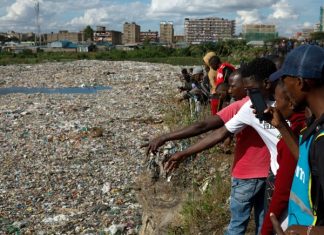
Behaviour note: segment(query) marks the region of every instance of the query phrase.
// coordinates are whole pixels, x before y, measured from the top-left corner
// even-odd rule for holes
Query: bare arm
[[[184,128],[179,129],[169,133],[164,134],[153,139],[146,145],[143,145],[143,147],[148,147],[147,151],[147,155],[149,152],[156,153],[158,149],[158,148],[164,144],[169,141],[176,140],[178,140],[188,138],[196,136],[218,128],[224,125],[224,123],[221,118],[217,115],[216,116],[212,116],[205,119],[204,121],[198,122]]]
[[[175,153],[165,164],[165,169],[169,172],[178,167],[179,164],[188,157],[194,154],[198,153],[202,151],[210,148],[227,138],[231,133],[227,130],[225,126],[222,126],[222,127],[214,131],[210,134],[195,144],[183,151]]]
[[[280,126],[276,127],[278,129],[282,136],[286,144],[296,160],[298,161],[299,157],[299,149],[298,140],[297,136],[293,133],[292,129],[290,128],[286,122],[283,122]]]
[[[289,149],[297,161],[298,161],[299,155],[299,148],[298,139],[296,135],[293,132],[284,118],[280,112],[280,111],[275,108],[270,108],[265,112],[270,112],[272,117],[271,121],[270,119],[269,121],[271,125],[278,129]]]

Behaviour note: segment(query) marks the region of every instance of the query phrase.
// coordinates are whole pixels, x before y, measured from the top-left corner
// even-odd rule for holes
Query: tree
[[[93,35],[94,31],[89,24],[84,30],[84,36],[85,40],[88,40],[93,41]]]
[[[311,33],[311,39],[316,40],[324,40],[324,32],[313,32],[315,33]]]

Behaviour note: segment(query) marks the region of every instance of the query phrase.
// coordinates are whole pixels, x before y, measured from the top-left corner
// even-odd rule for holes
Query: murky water
[[[93,94],[98,92],[96,91],[104,90],[108,90],[112,89],[111,87],[107,86],[98,86],[96,87],[78,87],[58,88],[52,88],[36,87],[32,88],[22,87],[16,87],[0,88],[0,95],[5,95],[15,93],[33,94],[35,93],[56,94]]]

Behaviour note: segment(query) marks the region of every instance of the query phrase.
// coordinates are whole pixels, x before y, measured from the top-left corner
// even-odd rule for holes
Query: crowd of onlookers
[[[151,139],[148,144],[148,152],[155,153],[159,151],[159,147],[170,141],[183,139],[210,132],[196,143],[184,150],[174,154],[164,162],[164,169],[170,173],[178,167],[180,163],[190,156],[212,147],[217,144],[235,136],[235,147],[232,171],[232,180],[230,200],[231,219],[225,234],[244,235],[253,209],[255,224],[255,234],[324,234],[324,207],[324,71],[324,48],[308,44],[297,46],[287,44],[287,49],[285,58],[275,55],[254,59],[247,63],[241,64],[239,68],[221,60],[214,52],[208,52],[203,58],[203,66],[198,66],[188,71],[183,68],[181,78],[184,86],[178,87],[182,94],[181,100],[187,100],[193,104],[193,113],[199,113],[201,104],[210,106],[211,115],[206,119]]]

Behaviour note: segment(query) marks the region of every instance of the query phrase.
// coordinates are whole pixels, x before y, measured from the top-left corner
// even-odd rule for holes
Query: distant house
[[[73,43],[73,42],[66,40],[58,40],[60,41],[56,41],[49,43],[48,42],[47,48],[44,48],[44,51],[49,52],[61,51],[70,52],[77,52],[78,47],[77,44]]]
[[[137,49],[141,47],[142,46],[136,43],[130,44],[130,43],[128,44],[122,45],[118,45],[117,44],[116,49],[126,51],[131,51]]]
[[[97,42],[96,45],[96,50],[99,51],[105,51],[110,50],[116,47],[111,43],[109,42]]]
[[[77,47],[78,46],[74,43],[70,41],[66,40],[58,40],[60,41],[55,41],[48,44],[48,47],[55,48],[69,48],[76,49]]]

